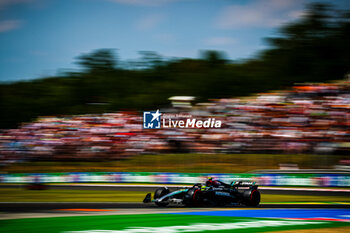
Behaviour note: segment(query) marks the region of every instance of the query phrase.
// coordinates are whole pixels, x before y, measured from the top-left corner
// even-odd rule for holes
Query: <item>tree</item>
[[[81,65],[89,72],[99,73],[100,72],[106,72],[110,71],[115,70],[117,63],[116,57],[114,52],[113,49],[98,49],[88,54],[84,54],[78,57],[78,61],[77,63]]]
[[[141,56],[141,67],[147,69],[151,69],[156,68],[162,65],[163,64],[163,60],[162,56],[157,53],[153,51],[139,51],[139,53]]]
[[[280,37],[270,38],[267,40],[272,47],[264,52],[261,60],[269,69],[270,76],[279,77],[281,84],[289,85],[295,82],[316,81],[320,82],[332,79],[340,79],[349,69],[349,60],[348,55],[350,51],[349,42],[349,24],[350,20],[349,13],[336,11],[328,5],[316,3],[308,6],[306,15],[298,21],[280,28]]]
[[[206,51],[201,52],[201,58],[207,61],[209,65],[214,67],[220,65],[224,64],[226,63],[225,54],[222,52],[210,50],[206,50]]]

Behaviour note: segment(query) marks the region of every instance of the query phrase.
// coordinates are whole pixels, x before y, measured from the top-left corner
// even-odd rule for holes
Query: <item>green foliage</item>
[[[89,54],[84,54],[78,57],[78,64],[82,65],[88,71],[92,73],[95,72],[102,73],[110,71],[113,71],[115,68],[116,62],[113,50],[107,49],[100,49],[98,50],[93,52]]]
[[[339,12],[326,5],[314,4],[309,6],[307,14],[298,21],[280,28],[278,37],[266,39],[271,47],[260,54],[258,58],[238,63],[228,61],[222,53],[214,51],[204,51],[199,59],[178,59],[168,60],[154,52],[146,51],[140,52],[142,58],[133,69],[122,67],[116,58],[116,53],[111,49],[101,49],[80,56],[77,61],[84,69],[81,73],[67,74],[62,77],[49,77],[45,79],[0,85],[1,100],[0,105],[2,112],[1,117],[0,128],[7,128],[16,127],[19,123],[29,121],[38,116],[47,115],[91,113],[107,112],[127,109],[136,110],[155,109],[168,104],[167,98],[174,95],[187,95],[196,96],[200,101],[210,98],[218,98],[240,96],[289,86],[296,82],[322,82],[334,79],[340,79],[349,71],[350,57],[350,11]]]

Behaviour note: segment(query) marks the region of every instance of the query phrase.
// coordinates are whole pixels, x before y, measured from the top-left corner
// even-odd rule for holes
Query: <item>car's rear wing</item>
[[[257,183],[256,182],[248,181],[233,181],[231,184],[231,186],[239,188],[239,187],[243,187],[256,188],[259,186],[255,184]]]

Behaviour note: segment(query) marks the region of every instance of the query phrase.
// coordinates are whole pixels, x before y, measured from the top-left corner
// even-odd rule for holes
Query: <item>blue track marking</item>
[[[259,209],[255,210],[233,210],[211,211],[196,212],[192,212],[170,213],[172,214],[193,215],[216,216],[241,217],[245,217],[268,218],[303,218],[307,219],[314,218],[331,218],[350,221],[350,209]]]

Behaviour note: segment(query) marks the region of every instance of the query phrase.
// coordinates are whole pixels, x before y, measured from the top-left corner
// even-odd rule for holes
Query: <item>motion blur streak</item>
[[[35,159],[45,160],[86,159],[117,159],[124,158],[137,154],[180,152],[203,153],[300,153],[347,154],[350,149],[350,135],[348,130],[350,125],[350,83],[345,81],[329,84],[306,84],[294,86],[292,90],[263,94],[247,99],[216,99],[207,104],[198,104],[187,110],[194,118],[206,120],[211,116],[221,120],[224,125],[220,128],[207,129],[203,128],[192,128],[188,129],[170,128],[155,130],[142,130],[142,118],[139,112],[125,112],[78,115],[62,117],[41,117],[35,122],[23,124],[21,128],[6,130],[0,133],[0,151],[3,161],[9,163],[17,161]],[[184,111],[184,109],[173,108],[167,111]]]
[[[270,221],[267,220],[263,221],[242,222],[234,223],[226,223],[200,224],[196,224],[188,226],[177,226],[155,227],[140,227],[122,230],[98,230],[78,231],[64,232],[67,233],[140,233],[144,232],[155,233],[168,233],[187,232],[210,231],[212,231],[238,229],[257,228],[269,226],[283,226],[300,225],[319,224],[323,224],[323,222],[317,222],[295,221]]]

